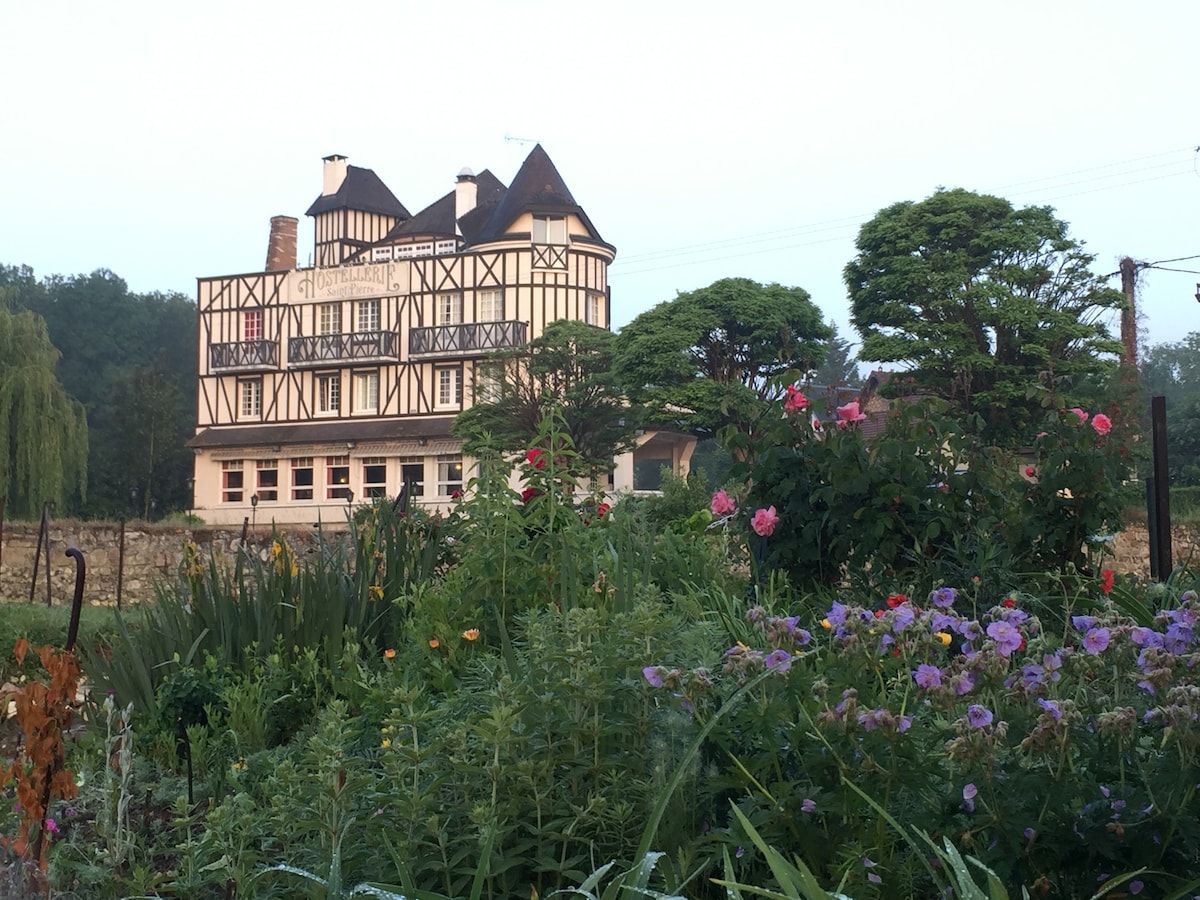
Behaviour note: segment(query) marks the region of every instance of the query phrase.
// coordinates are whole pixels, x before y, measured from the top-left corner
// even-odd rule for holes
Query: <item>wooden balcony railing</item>
[[[446,357],[469,355],[476,355],[498,349],[520,346],[527,342],[527,323],[520,321],[496,321],[488,322],[412,328],[409,332],[409,356],[413,358]]]
[[[215,371],[250,371],[279,368],[279,346],[277,342],[262,340],[209,344],[209,368]]]
[[[288,344],[289,365],[294,367],[323,366],[333,363],[364,361],[395,361],[397,357],[397,335],[393,332],[376,331],[347,333],[291,338]]]

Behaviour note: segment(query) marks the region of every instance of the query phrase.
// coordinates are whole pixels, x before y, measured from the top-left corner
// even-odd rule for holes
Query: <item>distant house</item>
[[[903,373],[874,370],[865,381],[857,396],[861,411],[867,415],[867,419],[861,424],[860,429],[867,441],[871,441],[883,433],[890,414],[896,403],[913,403],[928,399],[931,395],[915,386],[910,376]],[[883,397],[880,392],[887,385],[894,389],[889,391],[890,397]]]
[[[372,170],[349,165],[343,155],[325,157],[321,193],[306,212],[315,220],[313,267],[297,268],[297,218],[272,218],[266,265],[263,272],[198,279],[200,353],[193,509],[211,524],[240,523],[246,516],[286,523],[338,520],[353,501],[395,495],[404,484],[422,506],[443,510],[466,484],[473,464],[450,431],[456,415],[471,403],[471,385],[485,397],[488,386],[474,369],[489,351],[525,344],[556,319],[572,319],[610,328],[612,303],[606,274],[617,250],[600,235],[540,145],[533,149],[508,187],[489,171],[461,170],[451,191],[413,216]],[[633,474],[653,459],[684,473],[695,441],[682,435],[646,431],[635,452],[616,459],[610,487],[615,493],[636,488]]]

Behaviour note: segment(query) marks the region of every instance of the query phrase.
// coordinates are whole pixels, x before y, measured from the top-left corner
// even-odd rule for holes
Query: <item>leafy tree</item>
[[[1151,396],[1165,396],[1167,405],[1167,454],[1171,483],[1175,485],[1200,485],[1200,332],[1191,332],[1179,342],[1158,344],[1147,349],[1140,367],[1140,379],[1144,401],[1148,407]]]
[[[826,342],[833,334],[803,288],[760,284],[745,278],[727,278],[662,303],[636,317],[619,333],[616,364],[620,382],[628,386],[633,401],[647,403],[656,415],[675,422],[678,427],[711,436],[727,424],[746,434],[753,431],[773,400],[782,394],[781,376],[797,377],[813,369],[826,357]]]
[[[594,471],[608,471],[614,455],[632,448],[639,417],[616,386],[612,375],[615,335],[609,331],[577,321],[559,320],[548,324],[541,335],[525,346],[493,353],[480,368],[484,377],[475,379],[473,405],[458,415],[453,431],[466,439],[464,450],[472,454],[485,445],[508,453],[530,448],[551,410],[559,413],[569,436],[584,465]]]
[[[1125,298],[1088,269],[1095,258],[1068,236],[1068,227],[1047,207],[1014,208],[1006,199],[958,190],[940,190],[921,202],[900,202],[882,210],[859,230],[856,256],[845,268],[854,325],[862,337],[861,360],[904,364],[922,388],[949,401],[961,412],[981,415],[986,436],[1005,444],[1027,440],[1025,432],[1042,410],[1039,384],[1061,406],[1072,406],[1071,388],[1086,380],[1102,381],[1114,371],[1121,343],[1111,338],[1105,321],[1109,312],[1123,307]]]
[[[824,362],[809,377],[809,384],[819,387],[837,386],[855,384],[859,382],[857,365],[854,355],[851,353],[853,346],[849,341],[841,337],[835,322],[831,319],[829,323],[831,334]]]
[[[6,508],[16,516],[33,517],[43,501],[54,501],[62,507],[71,493],[86,494],[88,439],[86,419],[82,405],[70,398],[56,379],[55,368],[60,355],[50,341],[44,320],[29,311],[11,312],[7,298],[0,306],[0,497],[6,497]]]

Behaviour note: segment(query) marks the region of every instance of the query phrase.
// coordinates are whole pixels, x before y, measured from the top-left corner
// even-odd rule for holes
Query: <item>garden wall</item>
[[[75,546],[84,551],[87,564],[85,602],[96,607],[116,603],[120,537],[119,526],[109,523],[63,522],[50,526],[51,595],[54,605],[69,605],[74,590],[74,562],[64,555],[67,547]],[[153,598],[155,580],[176,573],[185,540],[194,540],[204,552],[214,547],[226,553],[235,552],[240,542],[240,531],[190,530],[174,527],[129,523],[125,527],[122,604],[136,604]],[[5,523],[0,549],[0,602],[28,601],[38,533],[37,524]],[[1117,536],[1114,543],[1115,571],[1149,577],[1149,541],[1146,526],[1134,524]],[[1200,527],[1178,526],[1173,530],[1173,557],[1175,564],[1200,565]],[[301,554],[316,547],[316,534],[312,529],[284,532],[290,544]],[[35,602],[45,602],[45,559],[43,550],[34,597]],[[249,538],[251,543],[260,547],[270,540],[269,532],[260,531]]]
[[[120,526],[112,523],[83,523],[73,522],[52,523],[49,529],[51,570],[50,591],[53,605],[69,605],[74,594],[75,562],[64,554],[68,547],[77,547],[84,552],[87,568],[85,603],[98,607],[116,604],[121,539]],[[238,549],[241,531],[220,531],[207,528],[191,530],[177,527],[129,523],[125,525],[121,596],[123,606],[153,599],[155,580],[176,573],[186,540],[194,540],[204,552],[214,547],[229,554]],[[38,524],[5,522],[0,543],[0,602],[29,601],[34,556],[38,542]],[[300,554],[316,547],[316,534],[312,528],[282,533]],[[33,601],[46,602],[45,553],[42,549]],[[251,534],[248,543],[260,547],[270,542],[270,532],[261,530]]]

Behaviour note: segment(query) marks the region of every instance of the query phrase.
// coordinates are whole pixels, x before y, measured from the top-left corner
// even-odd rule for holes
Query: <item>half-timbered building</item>
[[[212,524],[241,523],[246,516],[283,523],[340,521],[353,501],[397,494],[403,484],[418,503],[443,508],[466,485],[471,465],[450,429],[456,416],[470,401],[475,366],[492,350],[520,345],[539,335],[548,322],[566,317],[609,328],[611,304],[607,273],[615,254],[574,198],[541,145],[533,149],[508,187],[490,172],[461,171],[452,191],[413,216],[372,170],[349,165],[341,155],[325,157],[321,193],[306,213],[315,220],[312,266],[296,267],[298,220],[283,215],[272,219],[265,272],[198,279],[200,360],[193,509]],[[665,465],[685,471],[694,443],[685,436],[651,432],[641,436],[638,450],[614,461],[613,491],[635,489],[634,471]]]

